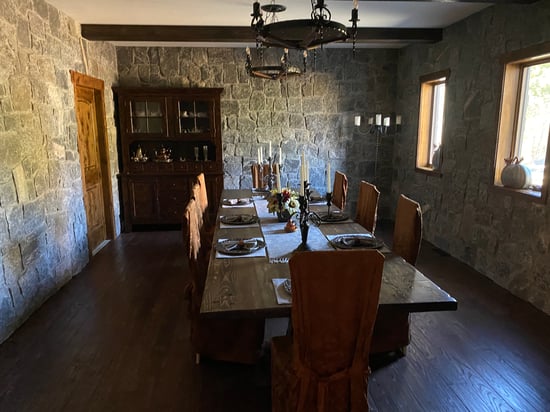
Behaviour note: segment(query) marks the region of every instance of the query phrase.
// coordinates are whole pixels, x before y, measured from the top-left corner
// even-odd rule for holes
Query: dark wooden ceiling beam
[[[192,42],[243,43],[255,43],[255,32],[249,27],[217,26],[168,26],[138,25],[114,25],[82,24],[81,31],[84,38],[95,41],[144,42]],[[357,42],[362,43],[370,42],[383,43],[403,42],[412,43],[432,43],[441,40],[442,34],[442,29],[392,28],[358,28]]]

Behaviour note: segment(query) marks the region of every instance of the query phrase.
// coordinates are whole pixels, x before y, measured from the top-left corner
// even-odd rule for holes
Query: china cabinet
[[[223,171],[221,137],[220,102],[221,88],[115,88],[113,90],[117,102],[118,140],[121,174],[121,184],[124,231],[132,231],[138,225],[181,224],[185,204],[189,199],[194,178],[201,172],[205,173],[207,189],[210,201],[209,213],[215,213],[223,185]]]

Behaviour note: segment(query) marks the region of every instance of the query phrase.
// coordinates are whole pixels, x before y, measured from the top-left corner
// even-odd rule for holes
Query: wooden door
[[[84,75],[72,72],[75,95],[75,108],[78,130],[78,146],[81,166],[84,202],[86,211],[88,244],[90,255],[96,254],[113,236],[112,220],[108,213],[113,205],[108,203],[111,198],[108,161],[108,157],[106,129],[104,121],[103,82]]]

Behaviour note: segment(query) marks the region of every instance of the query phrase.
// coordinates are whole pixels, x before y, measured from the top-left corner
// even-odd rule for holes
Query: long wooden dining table
[[[278,222],[276,216],[267,212],[267,200],[253,196],[252,190],[231,190],[225,189],[221,199],[254,199],[251,203],[243,205],[226,205],[227,201],[220,202],[214,236],[214,244],[222,239],[245,239],[254,238],[263,239],[266,244],[264,256],[254,257],[249,256],[233,257],[221,256],[213,247],[211,253],[200,312],[203,317],[224,317],[228,318],[251,317],[273,318],[290,316],[291,303],[278,304],[272,278],[290,278],[288,259],[300,245],[300,232],[288,233],[284,231],[285,223]],[[385,256],[382,283],[379,300],[380,307],[390,307],[403,312],[419,312],[457,310],[457,301],[417,269],[385,247],[381,249]],[[323,235],[309,233],[308,244],[311,250],[335,250],[328,238],[334,235],[368,233],[362,226],[350,220],[337,223],[322,223],[317,229]],[[259,224],[248,226],[229,226],[221,224],[220,217],[240,214],[251,214],[259,217]],[[312,210],[322,211],[327,209],[326,205],[311,205]]]

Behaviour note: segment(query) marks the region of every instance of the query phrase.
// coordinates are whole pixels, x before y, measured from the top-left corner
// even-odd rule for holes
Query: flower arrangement
[[[288,219],[294,214],[299,212],[299,204],[298,197],[297,193],[288,188],[283,188],[280,192],[276,189],[272,190],[270,195],[267,200],[268,200],[267,207],[270,213],[284,214],[288,214]]]

